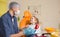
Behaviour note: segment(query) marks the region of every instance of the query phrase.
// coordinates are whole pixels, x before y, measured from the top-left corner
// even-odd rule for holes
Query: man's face
[[[12,8],[14,14],[17,16],[20,14],[20,8],[15,6]]]

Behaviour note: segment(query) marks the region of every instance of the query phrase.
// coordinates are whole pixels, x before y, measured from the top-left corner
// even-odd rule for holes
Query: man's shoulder
[[[8,12],[4,14],[0,17],[3,18],[5,18],[3,19],[8,18]]]

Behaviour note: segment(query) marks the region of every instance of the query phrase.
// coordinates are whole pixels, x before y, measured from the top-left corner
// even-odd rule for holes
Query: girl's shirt
[[[30,25],[26,28],[24,30],[24,34],[26,35],[37,34],[38,36],[41,35],[41,27],[38,25],[32,24]]]
[[[41,25],[40,27],[37,23],[36,25],[34,24],[28,26],[31,27],[29,28],[35,29],[35,35],[36,33],[39,37],[42,33],[41,28],[42,30]]]
[[[23,29],[25,35],[28,35],[35,34],[36,31],[33,27],[35,27],[33,24],[33,26],[32,28],[30,24],[27,28]]]

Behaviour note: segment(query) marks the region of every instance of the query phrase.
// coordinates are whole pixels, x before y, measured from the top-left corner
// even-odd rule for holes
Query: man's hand
[[[20,36],[24,35],[23,31],[21,31],[17,34]]]
[[[18,34],[13,34],[11,35],[9,36],[11,37],[19,37]]]
[[[22,37],[20,36],[24,35],[23,31],[18,32],[20,33],[10,35],[10,37]]]

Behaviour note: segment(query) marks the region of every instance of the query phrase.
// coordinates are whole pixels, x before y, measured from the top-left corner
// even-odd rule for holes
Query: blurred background
[[[60,0],[0,0],[0,16],[2,16],[8,9],[8,7],[9,3],[14,1],[19,3],[20,4],[20,8],[21,12],[19,17],[20,19],[21,20],[23,16],[25,10],[29,10],[30,11],[32,15],[36,16],[39,20],[41,25],[42,25],[42,29],[43,29],[42,31],[44,32],[44,29],[46,27],[52,27],[57,29],[60,30]]]

